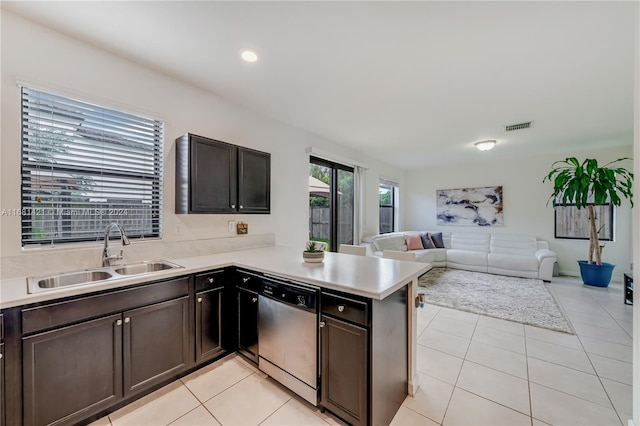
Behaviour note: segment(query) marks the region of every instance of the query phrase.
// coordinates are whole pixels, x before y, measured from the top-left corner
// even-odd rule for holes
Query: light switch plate
[[[234,233],[235,231],[235,225],[236,227],[235,221],[229,221],[228,224],[228,232],[230,233]]]

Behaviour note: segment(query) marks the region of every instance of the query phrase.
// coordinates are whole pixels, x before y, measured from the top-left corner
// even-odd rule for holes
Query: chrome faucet
[[[108,225],[105,231],[104,238],[104,244],[102,260],[102,266],[105,267],[110,266],[111,260],[119,260],[123,258],[123,251],[122,248],[119,255],[111,255],[108,245],[109,238],[109,234],[112,228],[116,227],[120,230],[122,245],[125,246],[130,244],[130,242],[123,227],[115,222]]]

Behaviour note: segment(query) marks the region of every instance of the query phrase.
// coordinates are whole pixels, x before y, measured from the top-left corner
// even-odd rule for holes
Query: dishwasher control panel
[[[263,281],[261,293],[263,295],[285,303],[303,308],[312,309],[316,309],[319,291],[290,283],[285,283],[264,279]]]

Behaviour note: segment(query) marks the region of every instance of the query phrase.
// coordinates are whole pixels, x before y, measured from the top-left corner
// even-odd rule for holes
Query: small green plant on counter
[[[309,241],[306,248],[305,252],[312,253],[321,252],[322,250],[320,246],[320,245],[317,244],[316,241]]]

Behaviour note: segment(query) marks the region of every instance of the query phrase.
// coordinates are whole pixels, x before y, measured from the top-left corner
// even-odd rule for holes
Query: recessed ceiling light
[[[492,149],[496,144],[496,140],[482,140],[484,141],[479,141],[474,143],[477,149],[481,150],[482,151],[487,151]]]
[[[241,53],[241,58],[247,62],[256,62],[258,59],[258,55],[254,52],[250,50],[243,50]]]

